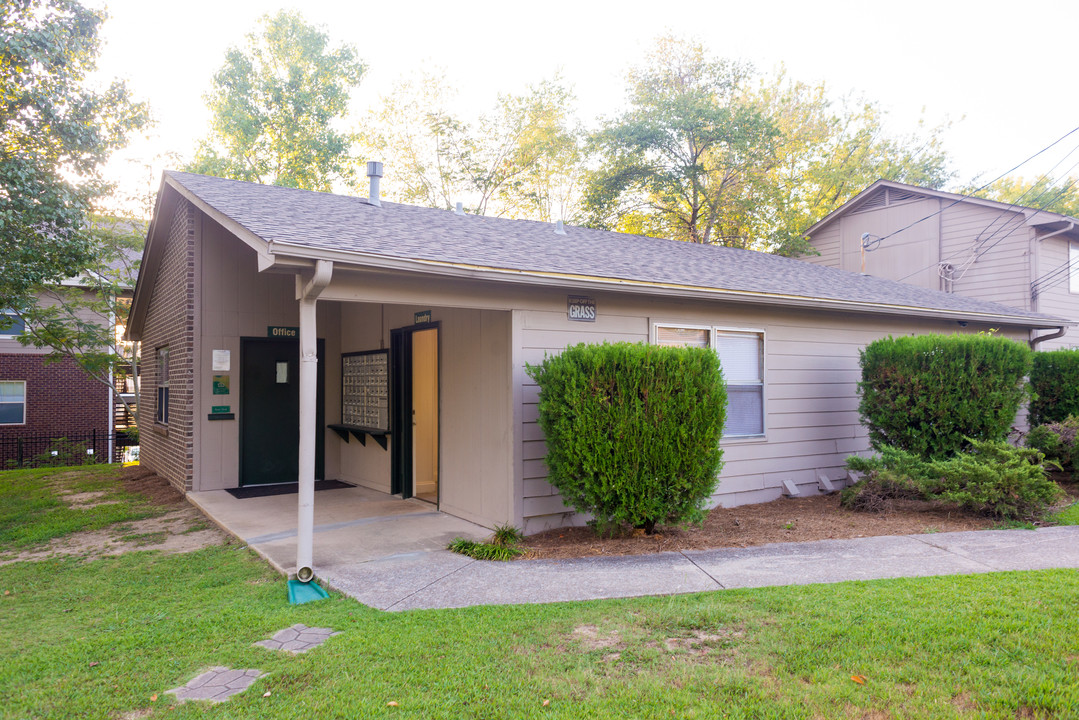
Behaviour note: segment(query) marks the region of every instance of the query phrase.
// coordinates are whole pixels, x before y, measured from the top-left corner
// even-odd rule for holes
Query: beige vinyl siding
[[[1001,211],[968,203],[961,203],[945,210],[941,219],[943,259],[955,266],[961,276],[955,280],[952,290],[958,294],[999,303],[1026,310],[1030,309],[1029,289],[1030,277],[1030,244],[1031,232],[1021,214]],[[968,261],[975,246],[975,239],[980,239],[977,251],[981,255],[963,272],[962,265]]]
[[[568,322],[564,309],[515,311],[514,322],[520,326],[522,360],[533,364],[575,342],[611,340],[650,341],[650,329],[654,323],[711,326],[765,331],[765,437],[723,439],[725,465],[711,505],[731,506],[774,499],[782,494],[785,479],[796,483],[804,493],[815,493],[819,474],[835,481],[845,477],[845,457],[868,449],[867,433],[860,423],[856,386],[860,377],[859,350],[872,340],[889,335],[935,332],[948,333],[961,330],[957,323],[857,317],[847,314],[738,308],[720,303],[683,303],[597,296],[598,317],[595,325]],[[556,491],[546,482],[545,445],[538,421],[538,388],[521,372],[523,491],[522,524],[528,534],[569,523],[580,524],[586,519],[563,505]],[[986,330],[972,325],[965,331]]]
[[[204,409],[227,404],[235,416],[233,420],[209,421],[206,412],[201,412],[194,418],[199,428],[200,450],[195,459],[197,470],[192,483],[194,492],[237,487],[239,483],[241,403],[243,384],[241,365],[241,337],[266,337],[268,326],[295,326],[299,324],[298,307],[294,294],[294,279],[290,276],[258,273],[255,252],[230,236],[224,228],[200,213],[202,218],[200,282],[197,286],[201,305],[201,366],[206,371],[197,379],[198,396]],[[230,351],[230,371],[211,371],[213,350]],[[229,395],[213,395],[211,379],[216,373],[230,377]],[[324,307],[320,306],[317,321],[319,338],[325,337],[327,319]],[[327,392],[327,411],[331,395]],[[327,472],[331,464],[327,454]]]
[[[800,259],[812,263],[836,268],[840,267],[841,245],[840,227],[838,223],[833,223],[821,232],[810,239],[810,245],[820,253],[819,255],[803,255]]]
[[[930,216],[939,209],[940,201],[935,198],[906,202],[869,211],[855,212],[840,218],[842,252],[840,268],[854,272],[862,272],[862,235],[868,232],[871,245],[864,255],[866,274],[934,289],[941,289],[935,268],[940,252],[936,217],[918,223],[923,218]]]
[[[1039,289],[1035,307],[1038,312],[1044,313],[1079,322],[1079,293],[1072,293],[1068,270],[1064,272]],[[1070,262],[1069,247],[1074,241],[1059,236],[1038,241],[1037,271],[1035,279],[1046,276],[1063,267]],[[1047,350],[1079,346],[1079,327],[1072,327],[1062,337],[1044,342],[1037,347],[1042,350]],[[1079,268],[1072,271],[1079,272]]]

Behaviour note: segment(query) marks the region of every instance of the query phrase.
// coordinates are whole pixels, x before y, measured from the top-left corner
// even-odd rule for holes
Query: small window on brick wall
[[[26,381],[0,381],[0,425],[20,425],[25,424],[26,408]]]
[[[9,310],[0,310],[0,337],[16,337],[22,335],[25,331],[25,326],[23,320]]]
[[[157,389],[155,419],[157,423],[167,424],[169,417],[169,398],[170,384],[169,365],[170,353],[168,345],[157,349],[156,353],[157,361]]]

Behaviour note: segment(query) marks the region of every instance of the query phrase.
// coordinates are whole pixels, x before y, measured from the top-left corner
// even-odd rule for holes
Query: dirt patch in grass
[[[119,479],[123,490],[144,496],[153,505],[169,508],[163,515],[114,525],[100,530],[75,532],[54,540],[46,545],[21,551],[0,554],[0,565],[23,561],[35,561],[58,556],[76,556],[90,558],[141,550],[157,550],[167,553],[189,552],[228,542],[230,537],[211,522],[166,480],[148,470],[133,466],[121,471]],[[86,507],[106,493],[100,492],[87,492],[61,496],[64,501]]]
[[[627,555],[727,547],[747,547],[776,543],[977,530],[1000,527],[999,521],[920,501],[889,501],[881,512],[855,512],[839,507],[839,494],[835,493],[804,498],[782,498],[771,502],[730,508],[717,508],[709,512],[702,527],[659,527],[655,535],[649,536],[640,531],[629,532],[610,538],[598,537],[591,528],[583,527],[555,529],[527,537],[522,544],[528,559],[557,559],[581,557]],[[1062,475],[1056,478],[1069,498],[1061,508],[1079,499],[1079,485]]]
[[[137,466],[131,466],[123,469],[120,476],[123,488],[127,492],[144,496],[151,503],[159,506],[188,505],[186,498],[171,483],[157,475],[151,470]]]

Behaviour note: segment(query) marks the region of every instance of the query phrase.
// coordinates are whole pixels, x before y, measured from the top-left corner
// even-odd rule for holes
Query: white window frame
[[[696,330],[704,330],[708,332],[710,348],[718,354],[717,335],[721,333],[749,335],[759,335],[761,344],[761,380],[759,384],[761,388],[761,424],[762,432],[758,434],[728,435],[726,429],[720,443],[733,442],[759,442],[767,440],[767,421],[768,417],[766,385],[767,381],[767,342],[766,333],[763,328],[742,327],[655,321],[652,325],[651,340],[652,344],[658,344],[659,327]]]
[[[1075,242],[1069,242],[1068,246],[1069,276],[1069,291],[1073,294],[1079,294],[1079,243]]]
[[[170,381],[171,369],[171,352],[169,344],[155,348],[156,378],[154,420],[157,425],[169,425],[171,385]],[[162,358],[163,354],[165,358],[165,372],[162,374]]]
[[[0,383],[17,383],[22,385],[22,418],[20,422],[8,423],[0,422],[0,427],[10,427],[27,425],[27,382],[23,380],[11,380],[3,379]],[[4,403],[0,401],[3,404],[16,404],[14,403]]]
[[[16,339],[25,333],[25,326],[23,332],[14,334],[10,333],[10,328],[5,328],[0,331],[0,339]],[[14,318],[14,312],[10,309],[0,309],[0,315],[13,316]],[[15,317],[16,321],[19,321],[19,318]]]

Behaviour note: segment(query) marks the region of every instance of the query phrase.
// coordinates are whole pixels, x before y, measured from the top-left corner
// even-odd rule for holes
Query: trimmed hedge
[[[1079,416],[1079,350],[1063,349],[1035,353],[1030,374],[1030,384],[1033,396],[1030,405],[1030,420],[1032,426],[1046,423],[1063,421],[1071,415]]]
[[[527,369],[539,386],[539,421],[547,442],[548,481],[558,489],[565,503],[594,516],[597,529],[613,529],[625,522],[651,533],[658,522],[700,521],[705,502],[714,491],[723,462],[719,445],[726,414],[726,391],[716,354],[711,349],[670,347],[624,343],[596,345],[578,344]]]
[[[969,439],[1003,440],[1009,431],[1026,392],[1024,378],[1030,373],[1032,353],[1027,346],[1004,338],[980,335],[929,335],[881,339],[870,344],[861,353],[860,412],[874,449],[890,445],[929,459],[945,459],[969,447]]]

